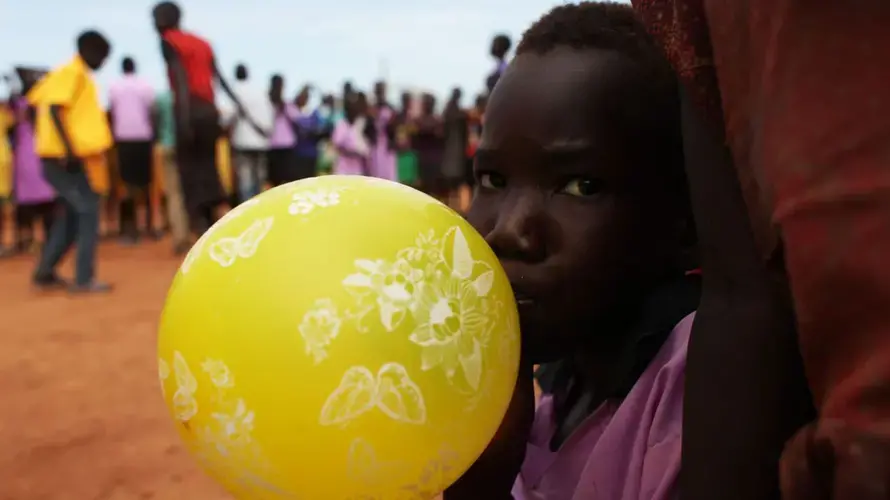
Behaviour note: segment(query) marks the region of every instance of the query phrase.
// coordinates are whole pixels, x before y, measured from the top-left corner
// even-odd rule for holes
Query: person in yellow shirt
[[[41,288],[68,287],[71,292],[87,293],[110,291],[111,285],[95,280],[95,266],[98,237],[100,197],[91,186],[84,166],[103,154],[112,146],[112,137],[106,115],[101,105],[92,73],[103,65],[111,51],[111,45],[103,35],[95,31],[85,31],[77,38],[77,53],[71,61],[53,70],[34,86],[26,96],[36,110],[35,133],[35,151],[41,159],[45,179],[57,192],[62,202],[63,212],[52,225],[43,247],[33,278],[34,284]],[[77,248],[75,262],[75,281],[70,286],[56,274],[56,267],[74,244]]]

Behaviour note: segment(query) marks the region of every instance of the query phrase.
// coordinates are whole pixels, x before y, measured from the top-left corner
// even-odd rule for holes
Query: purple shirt
[[[396,155],[394,150],[390,146],[386,131],[387,126],[393,118],[394,114],[393,110],[387,106],[380,108],[375,122],[376,132],[376,142],[372,153],[371,164],[371,175],[380,178],[395,181],[397,180],[396,169]]]
[[[295,146],[297,142],[297,138],[294,132],[294,128],[293,121],[298,119],[300,115],[298,108],[292,103],[285,104],[283,112],[276,111],[275,119],[269,141],[270,148],[277,149],[291,148]]]
[[[334,146],[338,149],[343,149],[354,152],[356,147],[353,126],[344,119],[338,121],[333,131],[331,140]],[[366,160],[339,153],[335,162],[333,172],[338,175],[364,175]]]
[[[554,433],[552,396],[545,395],[539,403],[522,470],[513,488],[514,500],[666,500],[676,498],[681,448],[683,392],[688,338],[694,317],[694,312],[678,323],[661,349],[623,401],[607,402],[586,419],[571,435],[556,452],[550,452],[549,443]]]
[[[12,103],[17,122],[14,133],[14,150],[13,169],[15,182],[14,189],[14,195],[17,202],[22,205],[30,205],[49,202],[55,198],[55,193],[53,189],[44,178],[40,160],[35,151],[34,127],[27,117],[28,102],[24,96]]]
[[[151,119],[152,108],[155,98],[153,89],[147,81],[136,75],[125,75],[110,85],[109,96],[113,126],[113,134],[115,139],[125,141],[148,141],[152,139],[153,133]]]

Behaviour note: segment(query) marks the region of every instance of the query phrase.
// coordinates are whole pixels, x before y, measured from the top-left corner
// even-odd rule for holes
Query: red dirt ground
[[[100,247],[99,277],[116,285],[114,292],[105,296],[71,297],[63,293],[39,293],[32,289],[29,282],[34,256],[24,256],[0,261],[0,406],[0,500],[232,500],[226,493],[199,470],[178,439],[161,397],[157,381],[156,330],[165,295],[180,260],[171,256],[169,243],[159,242],[126,249],[109,242]],[[61,274],[72,276],[70,258]]]
[[[100,252],[99,276],[118,287],[110,296],[70,297],[63,293],[40,294],[29,288],[33,256],[0,261],[0,430],[0,500],[221,500],[231,498],[200,471],[180,443],[162,401],[157,383],[155,346],[156,328],[164,297],[179,260],[171,256],[167,242],[125,248],[103,243]],[[63,270],[70,277],[70,263]]]

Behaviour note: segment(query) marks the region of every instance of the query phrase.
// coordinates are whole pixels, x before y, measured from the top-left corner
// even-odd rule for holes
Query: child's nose
[[[512,203],[508,202],[500,214],[493,229],[486,236],[487,243],[492,247],[499,259],[516,260],[528,262],[538,262],[544,260],[546,252],[545,243],[542,237],[541,225],[543,221],[543,197],[537,193],[527,193],[515,197]]]

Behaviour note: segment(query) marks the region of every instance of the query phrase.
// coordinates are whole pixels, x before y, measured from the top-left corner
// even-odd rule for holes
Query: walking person
[[[122,77],[111,84],[109,91],[111,125],[114,138],[117,157],[118,172],[124,188],[124,196],[120,203],[119,220],[122,242],[128,244],[134,244],[138,241],[140,233],[136,218],[139,206],[144,209],[144,234],[151,238],[158,238],[153,226],[153,209],[149,189],[152,179],[152,171],[155,121],[154,110],[154,90],[149,82],[136,74],[136,66],[133,58],[125,57],[122,62]]]
[[[91,157],[103,155],[111,148],[113,141],[106,115],[99,102],[98,90],[91,74],[103,65],[111,50],[110,42],[97,31],[86,31],[77,38],[77,54],[72,61],[52,71],[32,88],[27,98],[36,109],[35,134],[35,150],[40,157],[45,178],[61,197],[63,214],[52,224],[33,277],[34,284],[43,288],[68,286],[57,274],[56,267],[71,247],[76,244],[75,281],[69,290],[86,293],[110,291],[111,285],[95,280],[95,266],[99,224],[99,196],[91,187],[85,168]]]

